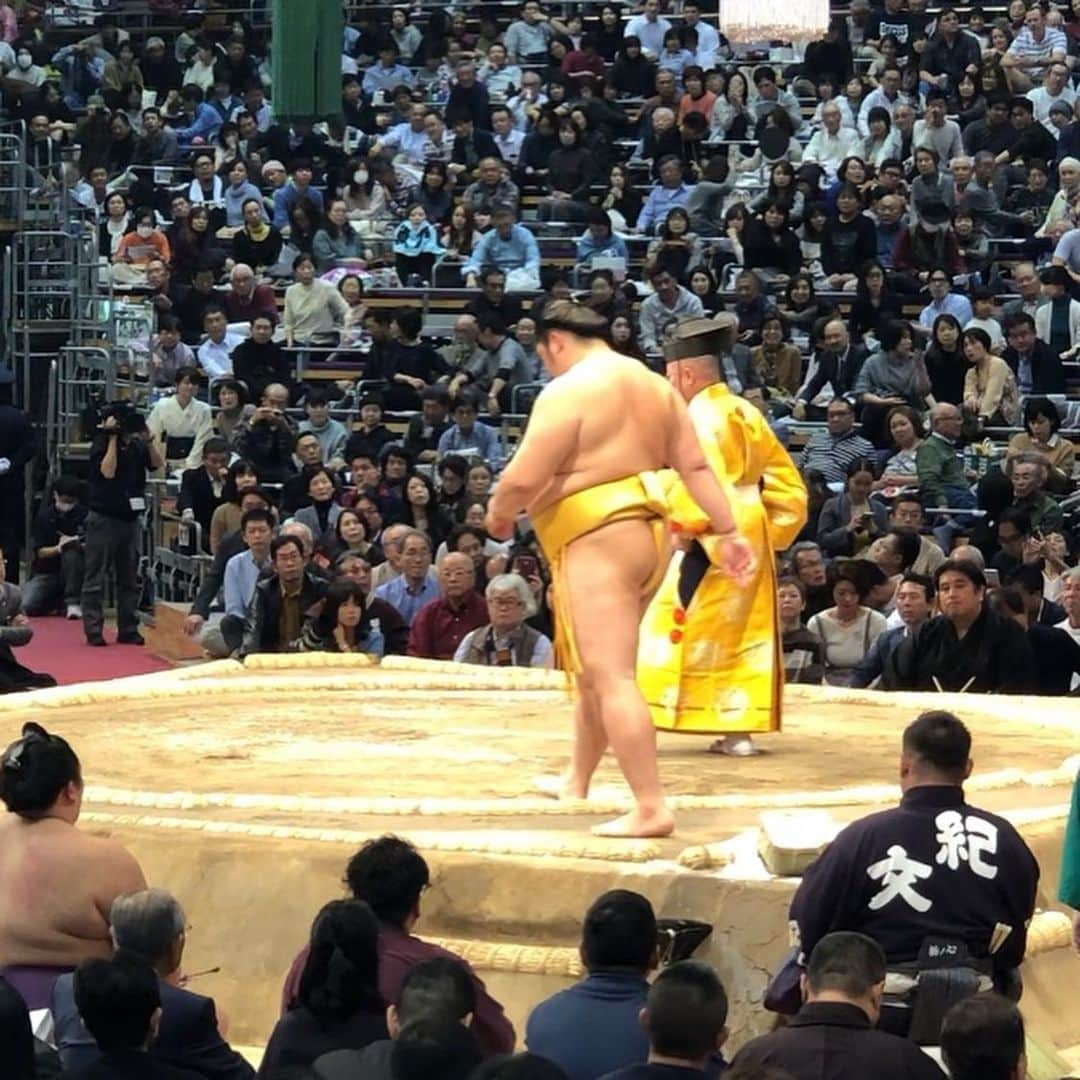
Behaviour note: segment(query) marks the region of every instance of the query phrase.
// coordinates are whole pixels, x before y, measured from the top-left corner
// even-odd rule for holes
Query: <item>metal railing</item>
[[[51,365],[50,376],[55,375],[55,389],[49,387],[55,401],[49,427],[51,443],[48,449],[50,471],[59,472],[62,461],[92,439],[92,433],[84,430],[84,423],[102,402],[110,400],[116,396],[116,370],[110,350],[105,346],[67,345],[60,350],[57,362]]]

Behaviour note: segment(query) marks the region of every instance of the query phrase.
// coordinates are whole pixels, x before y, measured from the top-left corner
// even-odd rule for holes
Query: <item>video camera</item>
[[[125,400],[119,400],[101,405],[98,412],[100,421],[96,429],[99,434],[109,434],[116,430],[123,435],[141,434],[147,430],[146,420],[131,401]],[[116,428],[107,428],[102,425],[111,417],[116,419]]]

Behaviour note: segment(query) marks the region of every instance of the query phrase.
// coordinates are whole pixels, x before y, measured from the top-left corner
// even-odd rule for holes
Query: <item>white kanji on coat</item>
[[[996,855],[999,829],[988,820],[970,814],[965,821],[967,832],[970,867],[974,873],[988,880],[994,880],[998,874],[998,868],[984,860],[984,855]]]
[[[958,869],[961,862],[968,860],[968,838],[964,830],[963,817],[958,811],[950,810],[938,814],[934,821],[938,831],[934,841],[940,845],[936,858],[936,863],[954,871]]]
[[[936,857],[936,863],[954,871],[958,869],[962,862],[968,862],[974,873],[989,880],[996,878],[999,869],[986,861],[985,856],[997,854],[997,827],[990,822],[974,815],[968,815],[965,819],[958,811],[950,810],[941,812],[934,820],[938,831],[934,841],[940,845]]]
[[[867,874],[872,880],[881,881],[882,888],[868,903],[869,908],[876,911],[884,907],[897,898],[901,899],[917,912],[925,913],[932,907],[932,901],[918,893],[914,887],[919,880],[925,880],[931,876],[933,868],[908,856],[905,848],[899,845],[893,845],[888,848],[886,857],[870,865],[867,869]]]

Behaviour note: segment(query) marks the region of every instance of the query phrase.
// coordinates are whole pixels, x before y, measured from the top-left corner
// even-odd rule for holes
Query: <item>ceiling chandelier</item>
[[[719,17],[721,31],[731,42],[755,42],[778,41],[804,44],[823,37],[828,27],[830,16],[830,0],[720,0]]]

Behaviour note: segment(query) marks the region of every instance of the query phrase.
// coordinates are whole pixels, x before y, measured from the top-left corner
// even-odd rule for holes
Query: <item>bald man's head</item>
[[[475,564],[469,555],[459,552],[450,552],[443,559],[438,568],[439,583],[444,596],[452,603],[460,600],[475,587]]]
[[[951,440],[956,440],[960,436],[962,424],[962,417],[960,409],[955,405],[947,403],[939,403],[934,405],[931,411],[931,426],[933,431]]]
[[[476,318],[471,315],[462,315],[457,318],[453,325],[453,333],[456,341],[475,344],[478,334],[478,324]]]

